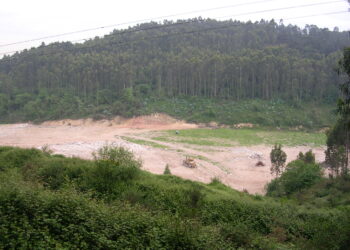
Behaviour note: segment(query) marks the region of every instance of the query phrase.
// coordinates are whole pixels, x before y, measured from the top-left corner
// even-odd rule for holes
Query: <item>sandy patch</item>
[[[166,115],[159,114],[148,116],[143,116],[130,119],[116,118],[112,120],[93,121],[92,119],[70,120],[50,121],[39,125],[25,124],[18,124],[0,125],[0,145],[16,146],[25,148],[32,147],[39,148],[47,144],[55,153],[70,156],[76,156],[88,159],[92,158],[91,153],[107,143],[119,145],[129,148],[138,157],[143,161],[143,169],[156,174],[162,174],[167,163],[169,164],[172,174],[188,179],[209,183],[213,177],[218,177],[224,183],[238,190],[246,189],[251,193],[264,193],[264,186],[271,180],[269,155],[272,147],[262,145],[247,147],[240,146],[228,147],[221,147],[189,146],[175,142],[163,143],[169,148],[163,149],[132,143],[124,140],[120,136],[131,136],[135,138],[149,140],[149,134],[156,133],[160,130],[197,128],[197,125],[176,120]],[[288,156],[287,161],[294,160],[300,151],[305,152],[311,147],[299,146],[297,147],[285,147],[284,149]],[[197,169],[190,169],[183,166],[182,162],[186,155],[194,156],[198,165]],[[313,148],[317,161],[324,161],[324,148]],[[256,168],[255,164],[260,160],[264,162],[265,166]],[[142,136],[146,131],[147,137]]]

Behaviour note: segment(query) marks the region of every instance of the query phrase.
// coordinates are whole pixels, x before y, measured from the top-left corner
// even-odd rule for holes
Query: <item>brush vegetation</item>
[[[168,146],[157,143],[152,141],[136,138],[125,136],[121,136],[122,139],[132,143],[148,146],[156,148],[166,149],[170,148]]]
[[[343,196],[346,190],[339,187],[336,180],[325,180],[319,176],[320,181],[303,186],[303,199],[299,199],[299,204],[293,199],[266,197],[236,191],[224,185],[216,178],[209,185],[181,179],[170,174],[156,175],[140,170],[141,164],[129,151],[123,148],[106,146],[95,153],[94,160],[84,160],[76,158],[67,158],[34,149],[25,149],[6,147],[0,147],[0,249],[27,248],[36,249],[40,248],[121,249],[138,249],[143,248],[160,249],[234,249],[239,248],[282,249],[345,249],[349,245],[350,223],[350,208],[344,199],[340,201],[338,196]],[[320,191],[325,198],[336,200],[332,203],[319,201]],[[333,195],[328,186],[338,192]],[[348,187],[349,180],[341,179]]]

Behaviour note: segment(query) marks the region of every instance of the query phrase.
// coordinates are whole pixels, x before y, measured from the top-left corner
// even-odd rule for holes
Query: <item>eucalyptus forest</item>
[[[141,24],[121,30],[115,30],[111,34],[74,44],[70,42],[54,43],[16,53],[0,60],[0,122],[59,119],[71,117],[75,118],[92,116],[104,118],[117,115],[130,116],[163,111],[179,117],[188,110],[186,106],[183,111],[156,110],[172,101],[193,99],[187,105],[201,101],[213,102],[219,100],[230,104],[260,100],[267,106],[269,102],[280,101],[287,105],[294,104],[313,103],[325,105],[334,103],[338,96],[337,84],[341,81],[336,72],[337,62],[341,55],[341,49],[349,43],[348,32],[341,32],[336,28],[332,31],[309,25],[302,29],[296,26],[286,25],[281,22],[263,20],[259,22],[219,21],[212,19],[195,18],[186,20],[155,22]],[[212,113],[221,113],[208,103],[209,114],[201,114],[210,120],[210,109],[214,109]],[[233,122],[222,119],[223,124]],[[192,107],[193,113],[200,112]],[[153,105],[160,101],[163,105]]]

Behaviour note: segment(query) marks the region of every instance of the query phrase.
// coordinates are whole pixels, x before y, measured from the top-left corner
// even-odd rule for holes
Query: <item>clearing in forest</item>
[[[153,173],[162,174],[168,163],[172,174],[188,179],[209,183],[213,177],[217,177],[224,183],[238,190],[246,190],[252,193],[264,193],[264,187],[271,179],[269,154],[274,143],[281,143],[287,155],[287,162],[294,160],[300,151],[305,152],[312,148],[316,156],[316,161],[324,161],[324,146],[326,137],[323,133],[311,132],[267,130],[251,128],[234,129],[226,128],[211,129],[205,128],[200,128],[196,125],[176,120],[166,115],[157,114],[149,116],[145,116],[129,119],[116,118],[112,120],[93,121],[92,119],[51,121],[39,125],[27,124],[20,124],[0,125],[0,145],[40,148],[46,144],[56,154],[86,158],[91,158],[91,153],[107,143],[111,143],[127,147],[135,153],[137,157],[142,159],[144,169]],[[187,168],[183,166],[183,160],[187,157],[195,159],[197,168]],[[265,166],[256,166],[257,161],[262,161]]]

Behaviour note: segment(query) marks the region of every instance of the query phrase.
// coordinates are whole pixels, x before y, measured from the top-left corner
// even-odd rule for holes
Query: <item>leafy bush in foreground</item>
[[[323,173],[319,165],[314,163],[308,163],[302,160],[297,160],[290,162],[287,166],[286,170],[280,177],[273,180],[267,185],[267,194],[271,196],[275,196],[280,197],[287,195],[287,196],[302,190],[310,187],[316,183],[317,181],[321,180]]]
[[[0,248],[53,249],[60,248],[73,249],[142,249],[146,248],[157,249],[185,249],[220,248],[214,244],[220,242],[220,235],[211,228],[199,227],[189,221],[178,221],[174,218],[162,215],[156,216],[137,208],[124,204],[115,203],[112,207],[87,199],[69,190],[61,192],[52,193],[42,191],[36,192],[25,187],[14,188],[2,186],[0,190]]]
[[[0,152],[0,170],[3,170],[9,168],[18,168],[42,156],[42,154],[40,150],[34,149],[17,149],[6,147],[1,147]]]
[[[102,194],[108,194],[110,195],[125,188],[127,184],[138,176],[141,165],[140,161],[136,160],[134,156],[131,152],[126,149],[122,147],[114,147],[106,145],[100,149],[94,154],[95,162],[95,166],[89,170],[86,176],[86,185],[92,188],[98,192]]]
[[[24,160],[22,165],[16,165],[14,159],[9,158],[8,165],[13,167],[0,170],[0,248],[35,248],[126,249],[150,248],[155,249],[231,249],[240,248],[249,249],[253,248],[260,249],[346,249],[349,243],[350,207],[345,205],[336,209],[308,209],[282,200],[259,196],[254,196],[236,191],[224,185],[217,179],[208,185],[185,180],[172,175],[155,175],[139,170],[140,163],[128,152],[117,148],[105,148],[102,155],[96,155],[95,161],[90,161],[73,158],[64,158],[39,152],[37,158]],[[103,180],[114,179],[104,186],[97,183],[93,178]],[[3,150],[0,146],[0,158],[10,150],[21,151],[15,148]],[[128,166],[136,171],[137,175],[129,174]]]

